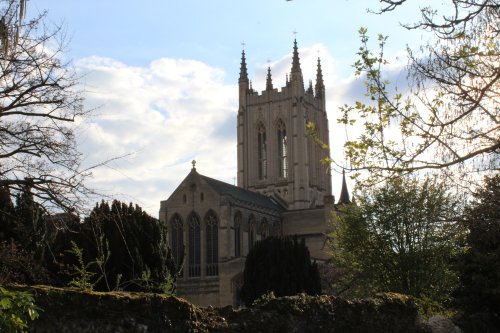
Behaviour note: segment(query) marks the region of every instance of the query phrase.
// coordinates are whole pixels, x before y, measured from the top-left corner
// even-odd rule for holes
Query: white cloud
[[[237,87],[223,84],[224,71],[210,67],[198,61],[188,60],[160,59],[153,62],[146,68],[132,67],[108,58],[92,57],[76,61],[78,72],[84,73],[86,108],[98,108],[95,113],[85,124],[85,129],[79,137],[80,148],[84,154],[87,166],[118,156],[127,155],[123,158],[112,162],[108,166],[95,169],[90,185],[102,193],[110,195],[120,200],[136,202],[153,215],[157,215],[160,200],[166,199],[190,170],[190,161],[196,158],[199,172],[229,181],[222,176],[236,169],[235,146],[233,136],[217,134],[226,129],[228,121],[234,119],[237,108]]]

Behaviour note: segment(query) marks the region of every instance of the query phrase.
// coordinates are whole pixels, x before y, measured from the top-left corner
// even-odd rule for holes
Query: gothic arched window
[[[277,131],[278,139],[278,154],[279,162],[278,160],[279,168],[279,177],[284,178],[288,178],[288,171],[287,140],[286,128],[284,122],[280,120],[277,127],[278,133]]]
[[[248,232],[248,242],[249,250],[252,249],[253,246],[255,241],[255,229],[256,223],[255,218],[252,214],[249,219]]]
[[[197,277],[201,275],[201,262],[200,225],[200,221],[197,215],[193,211],[188,219],[188,236],[189,256],[188,267],[189,277]]]
[[[258,127],[258,175],[260,180],[268,178],[267,177],[267,146],[266,131],[264,126],[261,122]]]
[[[269,235],[269,225],[266,219],[264,218],[261,223],[260,232],[261,238],[262,240],[268,237]]]
[[[171,237],[170,241],[172,251],[172,255],[178,268],[181,267],[184,254],[183,223],[181,217],[176,213],[172,218],[170,224],[170,233]],[[182,277],[182,270],[180,273]]]
[[[242,228],[242,217],[240,212],[237,212],[234,218],[234,239],[235,253],[235,257],[240,257],[241,255],[241,244],[242,238],[241,240]]]
[[[281,229],[280,222],[275,222],[272,228],[272,235],[275,236],[280,236],[281,234]]]
[[[217,217],[213,211],[209,211],[205,216],[206,236],[206,276],[218,276],[218,228]]]

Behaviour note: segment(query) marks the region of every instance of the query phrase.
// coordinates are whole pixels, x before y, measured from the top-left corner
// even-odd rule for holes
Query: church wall
[[[168,225],[170,231],[171,218],[176,214],[180,216],[183,222],[184,229],[183,240],[185,248],[184,265],[183,276],[178,278],[178,295],[187,299],[195,304],[206,305],[218,305],[220,294],[220,276],[206,276],[206,257],[205,253],[206,243],[206,227],[204,219],[206,214],[211,210],[215,212],[218,222],[218,251],[219,257],[227,257],[228,253],[224,246],[226,237],[225,232],[227,224],[227,219],[220,204],[220,197],[196,174],[191,173],[180,185],[167,201],[162,202],[160,214],[160,220]],[[188,232],[188,218],[192,212],[199,216],[200,222],[201,277],[189,277],[188,274],[189,265],[188,261],[189,255]]]
[[[320,261],[326,261],[329,257],[328,255],[324,250],[325,243],[327,234],[333,230],[329,223],[329,219],[324,217],[331,216],[329,212],[325,213],[325,207],[320,208],[289,211],[283,213],[283,234],[292,236],[296,235],[300,238],[304,238],[311,254],[311,258]]]
[[[238,202],[229,196],[220,195],[211,188],[198,173],[192,171],[174,192],[168,200],[161,202],[160,215],[160,220],[171,229],[171,219],[176,213],[180,216],[184,225],[184,231],[183,238],[185,251],[183,276],[178,278],[178,295],[196,304],[204,306],[223,306],[236,303],[236,291],[241,287],[242,279],[241,275],[244,268],[244,262],[250,248],[249,239],[249,221],[252,216],[255,220],[254,241],[260,240],[260,228],[262,221],[266,220],[270,227],[269,235],[273,229],[277,235],[281,233],[281,219],[279,213],[260,207],[255,207],[243,202]],[[214,211],[218,220],[218,238],[219,272],[218,276],[206,276],[206,256],[205,251],[206,243],[206,234],[204,217],[210,210]],[[201,277],[188,277],[189,261],[189,251],[187,219],[193,211],[199,216],[201,222],[200,235],[201,263]],[[235,239],[234,218],[237,213],[241,214],[242,220],[242,245],[240,257],[235,257]]]

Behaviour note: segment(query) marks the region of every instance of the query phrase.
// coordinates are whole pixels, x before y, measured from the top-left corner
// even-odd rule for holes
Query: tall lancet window
[[[260,180],[268,178],[267,177],[267,146],[266,133],[264,125],[260,122],[258,129],[258,166],[259,178]]]
[[[253,247],[255,240],[255,233],[256,223],[255,218],[252,214],[249,219],[248,228],[248,248],[250,251]]]
[[[206,276],[218,276],[218,228],[217,217],[213,211],[209,211],[205,217],[206,233]]]
[[[171,222],[170,234],[171,236],[171,243],[172,254],[175,261],[177,267],[181,267],[184,254],[183,226],[182,218],[177,214],[172,217]],[[180,274],[182,277],[182,270]]]
[[[277,127],[278,131],[278,150],[279,162],[278,160],[279,166],[279,176],[282,178],[288,178],[288,158],[287,153],[288,149],[287,144],[287,137],[285,125],[282,120],[280,120]]]
[[[198,217],[194,212],[188,217],[188,231],[189,261],[188,272],[189,277],[199,277],[201,274],[201,256],[200,221]]]
[[[242,230],[242,216],[240,212],[237,212],[234,218],[234,239],[235,253],[235,257],[239,257],[241,256],[241,252],[242,236],[241,238]]]

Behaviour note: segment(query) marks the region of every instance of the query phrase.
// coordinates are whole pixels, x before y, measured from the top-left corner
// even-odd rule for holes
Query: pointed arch
[[[286,127],[282,119],[279,119],[277,123],[278,150],[278,154],[279,176],[281,178],[288,178],[288,147]]]
[[[261,222],[260,228],[260,232],[261,238],[262,240],[268,237],[269,235],[269,224],[266,218],[263,218]]]
[[[264,124],[260,121],[257,128],[257,132],[258,138],[257,137],[258,160],[258,174],[259,180],[267,179],[267,143],[266,130]]]
[[[235,251],[234,256],[236,257],[240,257],[241,255],[242,235],[242,222],[243,220],[242,215],[240,211],[235,212],[234,221],[234,245]]]
[[[193,211],[189,216],[187,220],[188,228],[188,273],[189,277],[199,277],[201,274],[201,242],[200,219],[198,215]]]
[[[170,244],[172,252],[172,255],[175,261],[176,267],[182,267],[182,262],[184,255],[184,227],[183,222],[181,216],[177,213],[175,213],[170,220]],[[182,277],[183,273],[181,270],[180,274]]]
[[[206,240],[205,244],[206,248],[205,254],[206,258],[206,276],[218,276],[218,221],[216,213],[212,210],[209,210],[206,214],[204,220],[206,231]]]
[[[252,214],[251,214],[248,221],[248,249],[251,250],[253,246],[255,241],[255,237],[256,221],[255,216]]]

